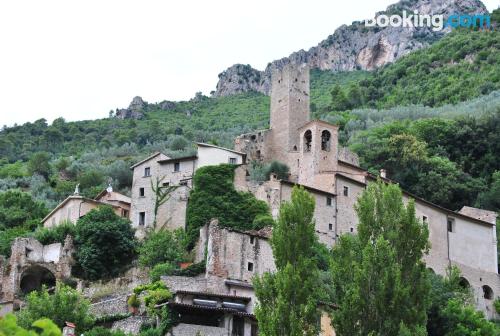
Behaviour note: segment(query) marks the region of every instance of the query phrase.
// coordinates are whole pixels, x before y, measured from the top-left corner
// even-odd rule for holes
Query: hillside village
[[[314,215],[316,233],[320,242],[332,248],[341,235],[356,234],[358,219],[353,205],[368,183],[379,179],[387,183],[394,183],[383,169],[377,176],[359,167],[359,160],[355,154],[338,144],[338,126],[311,118],[310,106],[309,67],[288,65],[272,74],[270,128],[239,136],[234,141],[234,149],[198,142],[196,155],[174,158],[159,152],[131,166],[133,177],[130,198],[115,191],[111,186],[92,199],[79,195],[78,189],[50,212],[42,221],[46,228],[56,227],[66,221],[74,223],[92,210],[104,205],[110,206],[116,215],[130,220],[138,238],[143,239],[150,230],[187,229],[187,214],[191,191],[196,188],[193,178],[199,169],[216,165],[233,165],[235,190],[249,192],[267,205],[273,218],[278,218],[280,205],[289,200],[293,186],[300,186],[314,196],[316,205]],[[256,298],[252,285],[253,277],[275,269],[270,241],[270,227],[248,230],[227,227],[215,216],[201,227],[193,251],[193,265],[205,263],[205,270],[197,276],[163,275],[160,280],[173,292],[173,298],[165,304],[179,316],[179,322],[171,331],[171,335],[227,335],[257,335],[257,325],[254,313]],[[431,249],[425,260],[427,267],[435,273],[445,275],[449,267],[457,266],[461,273],[461,283],[472,290],[476,307],[490,319],[499,318],[492,303],[500,292],[500,278],[498,271],[496,225],[496,213],[468,206],[457,212],[446,209],[405,191],[404,200],[415,199],[417,217],[429,227]],[[64,243],[43,245],[33,238],[18,238],[13,242],[11,259],[0,259],[0,302],[2,314],[19,308],[22,303],[19,294],[72,277],[72,240],[69,235]],[[147,283],[147,275],[139,269],[132,269],[121,281],[123,295],[94,303],[92,308],[96,314],[103,316],[127,313],[127,300],[134,286]],[[287,165],[290,169],[285,179],[272,173],[267,181],[256,182],[249,178],[250,162],[268,163],[278,161]],[[114,327],[137,333],[145,317],[135,315],[113,323]],[[333,335],[328,313],[321,316],[322,335]],[[85,293],[95,291],[98,285],[79,281],[78,286]]]

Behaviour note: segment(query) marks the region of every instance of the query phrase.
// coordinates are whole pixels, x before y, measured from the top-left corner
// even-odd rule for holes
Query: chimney
[[[386,178],[387,176],[387,171],[384,169],[380,169],[380,177],[382,178]]]

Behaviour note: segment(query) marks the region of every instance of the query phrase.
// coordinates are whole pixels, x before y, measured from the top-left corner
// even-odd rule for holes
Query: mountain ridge
[[[219,74],[219,79],[213,95],[217,97],[230,95],[243,92],[254,91],[269,95],[272,72],[290,63],[297,64],[307,63],[311,68],[334,71],[373,70],[394,61],[411,52],[428,46],[452,30],[448,28],[435,33],[430,27],[420,28],[387,27],[383,28],[375,27],[365,27],[363,22],[356,21],[349,26],[343,25],[336,29],[335,32],[317,45],[307,50],[302,49],[288,56],[269,63],[264,71],[256,70],[249,65],[235,64]],[[402,0],[387,7],[385,11],[376,13],[376,15],[383,13],[393,14],[402,12],[402,10],[413,11],[417,10],[421,14],[439,14],[448,15],[454,13],[465,13],[470,14],[489,13],[481,0]]]

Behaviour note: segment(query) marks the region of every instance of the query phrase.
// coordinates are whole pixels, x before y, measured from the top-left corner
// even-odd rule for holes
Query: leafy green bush
[[[191,192],[187,210],[187,224],[188,248],[193,247],[199,235],[199,228],[206,224],[213,218],[219,218],[219,226],[241,229],[241,230],[258,229],[261,227],[253,227],[253,220],[259,215],[266,215],[270,213],[266,203],[256,199],[252,194],[235,191],[233,184],[235,165],[223,164],[216,166],[206,166],[197,170],[193,178],[194,184],[194,188]]]
[[[138,249],[139,259],[139,265],[146,267],[153,267],[156,265],[164,263],[169,263],[175,265],[183,260],[183,256],[185,252],[185,234],[182,228],[174,231],[164,230],[149,233],[145,240]]]
[[[127,303],[129,306],[135,308],[139,308],[141,303],[139,299],[135,293],[128,298]]]
[[[176,266],[168,262],[166,263],[161,263],[154,266],[149,273],[150,279],[152,282],[159,281],[162,275],[171,275],[172,273],[176,268]]]
[[[35,336],[39,335],[44,336],[60,336],[61,332],[59,328],[50,320],[46,318],[40,319],[32,323],[31,327],[36,328],[42,332],[38,332],[33,330],[29,330],[25,329],[17,324],[17,320],[15,316],[11,314],[7,314],[6,316],[0,318],[0,336]]]
[[[34,232],[33,237],[39,241],[44,245],[55,243],[64,243],[65,238],[69,235],[73,237],[75,236],[76,229],[75,224],[69,221],[64,221],[54,227],[50,228],[40,227]]]
[[[116,215],[111,207],[103,206],[91,211],[79,219],[76,225],[75,244],[76,249],[75,258],[78,266],[78,270],[84,278],[92,280],[107,278],[116,276],[130,265],[130,261],[135,257],[136,247],[137,244],[134,236],[134,232],[129,221]]]
[[[500,328],[486,319],[481,311],[477,311],[473,305],[465,305],[460,301],[456,299],[450,299],[443,310],[443,314],[446,321],[446,331],[445,336],[472,336],[476,335],[493,336],[499,335],[500,331]]]
[[[269,179],[271,174],[276,174],[277,178],[281,180],[288,180],[289,168],[286,164],[276,161],[272,161],[266,168],[266,179]]]
[[[68,321],[75,323],[77,327],[76,334],[79,334],[91,327],[95,322],[89,311],[90,306],[90,302],[83,297],[78,291],[62,284],[58,283],[53,294],[50,294],[45,287],[39,292],[35,291],[30,293],[26,298],[26,305],[18,314],[18,322],[21,327],[28,328],[37,320],[49,316],[55,324],[61,328],[65,326],[65,322]]]
[[[138,286],[133,290],[135,295],[139,295],[144,292],[148,292],[147,293],[144,298],[144,302],[149,315],[153,316],[159,313],[155,307],[159,304],[165,302],[173,297],[172,293],[170,292],[168,288],[162,281],[157,281],[152,283]]]
[[[9,190],[0,193],[0,230],[21,226],[27,229],[34,229],[39,224],[41,219],[48,213],[43,203],[33,200],[30,194],[17,190]]]
[[[20,227],[13,227],[15,228],[11,228],[4,230],[0,230],[0,255],[4,256],[9,257],[11,253],[11,246],[15,238],[20,237],[27,235],[30,231],[24,228]]]
[[[171,271],[168,275],[183,276],[192,277],[196,276],[205,272],[206,268],[205,261],[197,263],[192,264],[186,268],[184,269],[176,269]]]

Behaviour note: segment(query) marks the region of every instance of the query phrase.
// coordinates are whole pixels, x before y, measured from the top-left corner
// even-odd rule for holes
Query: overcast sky
[[[215,89],[219,73],[234,63],[250,64],[261,71],[272,60],[287,56],[294,51],[311,48],[330,34],[340,25],[372,17],[375,12],[383,9],[397,0],[251,0],[247,1],[231,0],[135,0],[88,0],[84,1],[52,0],[17,0],[0,2],[0,126],[46,118],[49,122],[61,116],[68,120],[106,118],[110,109],[127,107],[132,98],[137,95],[150,102],[165,100],[187,100],[199,90],[206,94]],[[499,0],[483,1],[490,11],[500,4]]]

